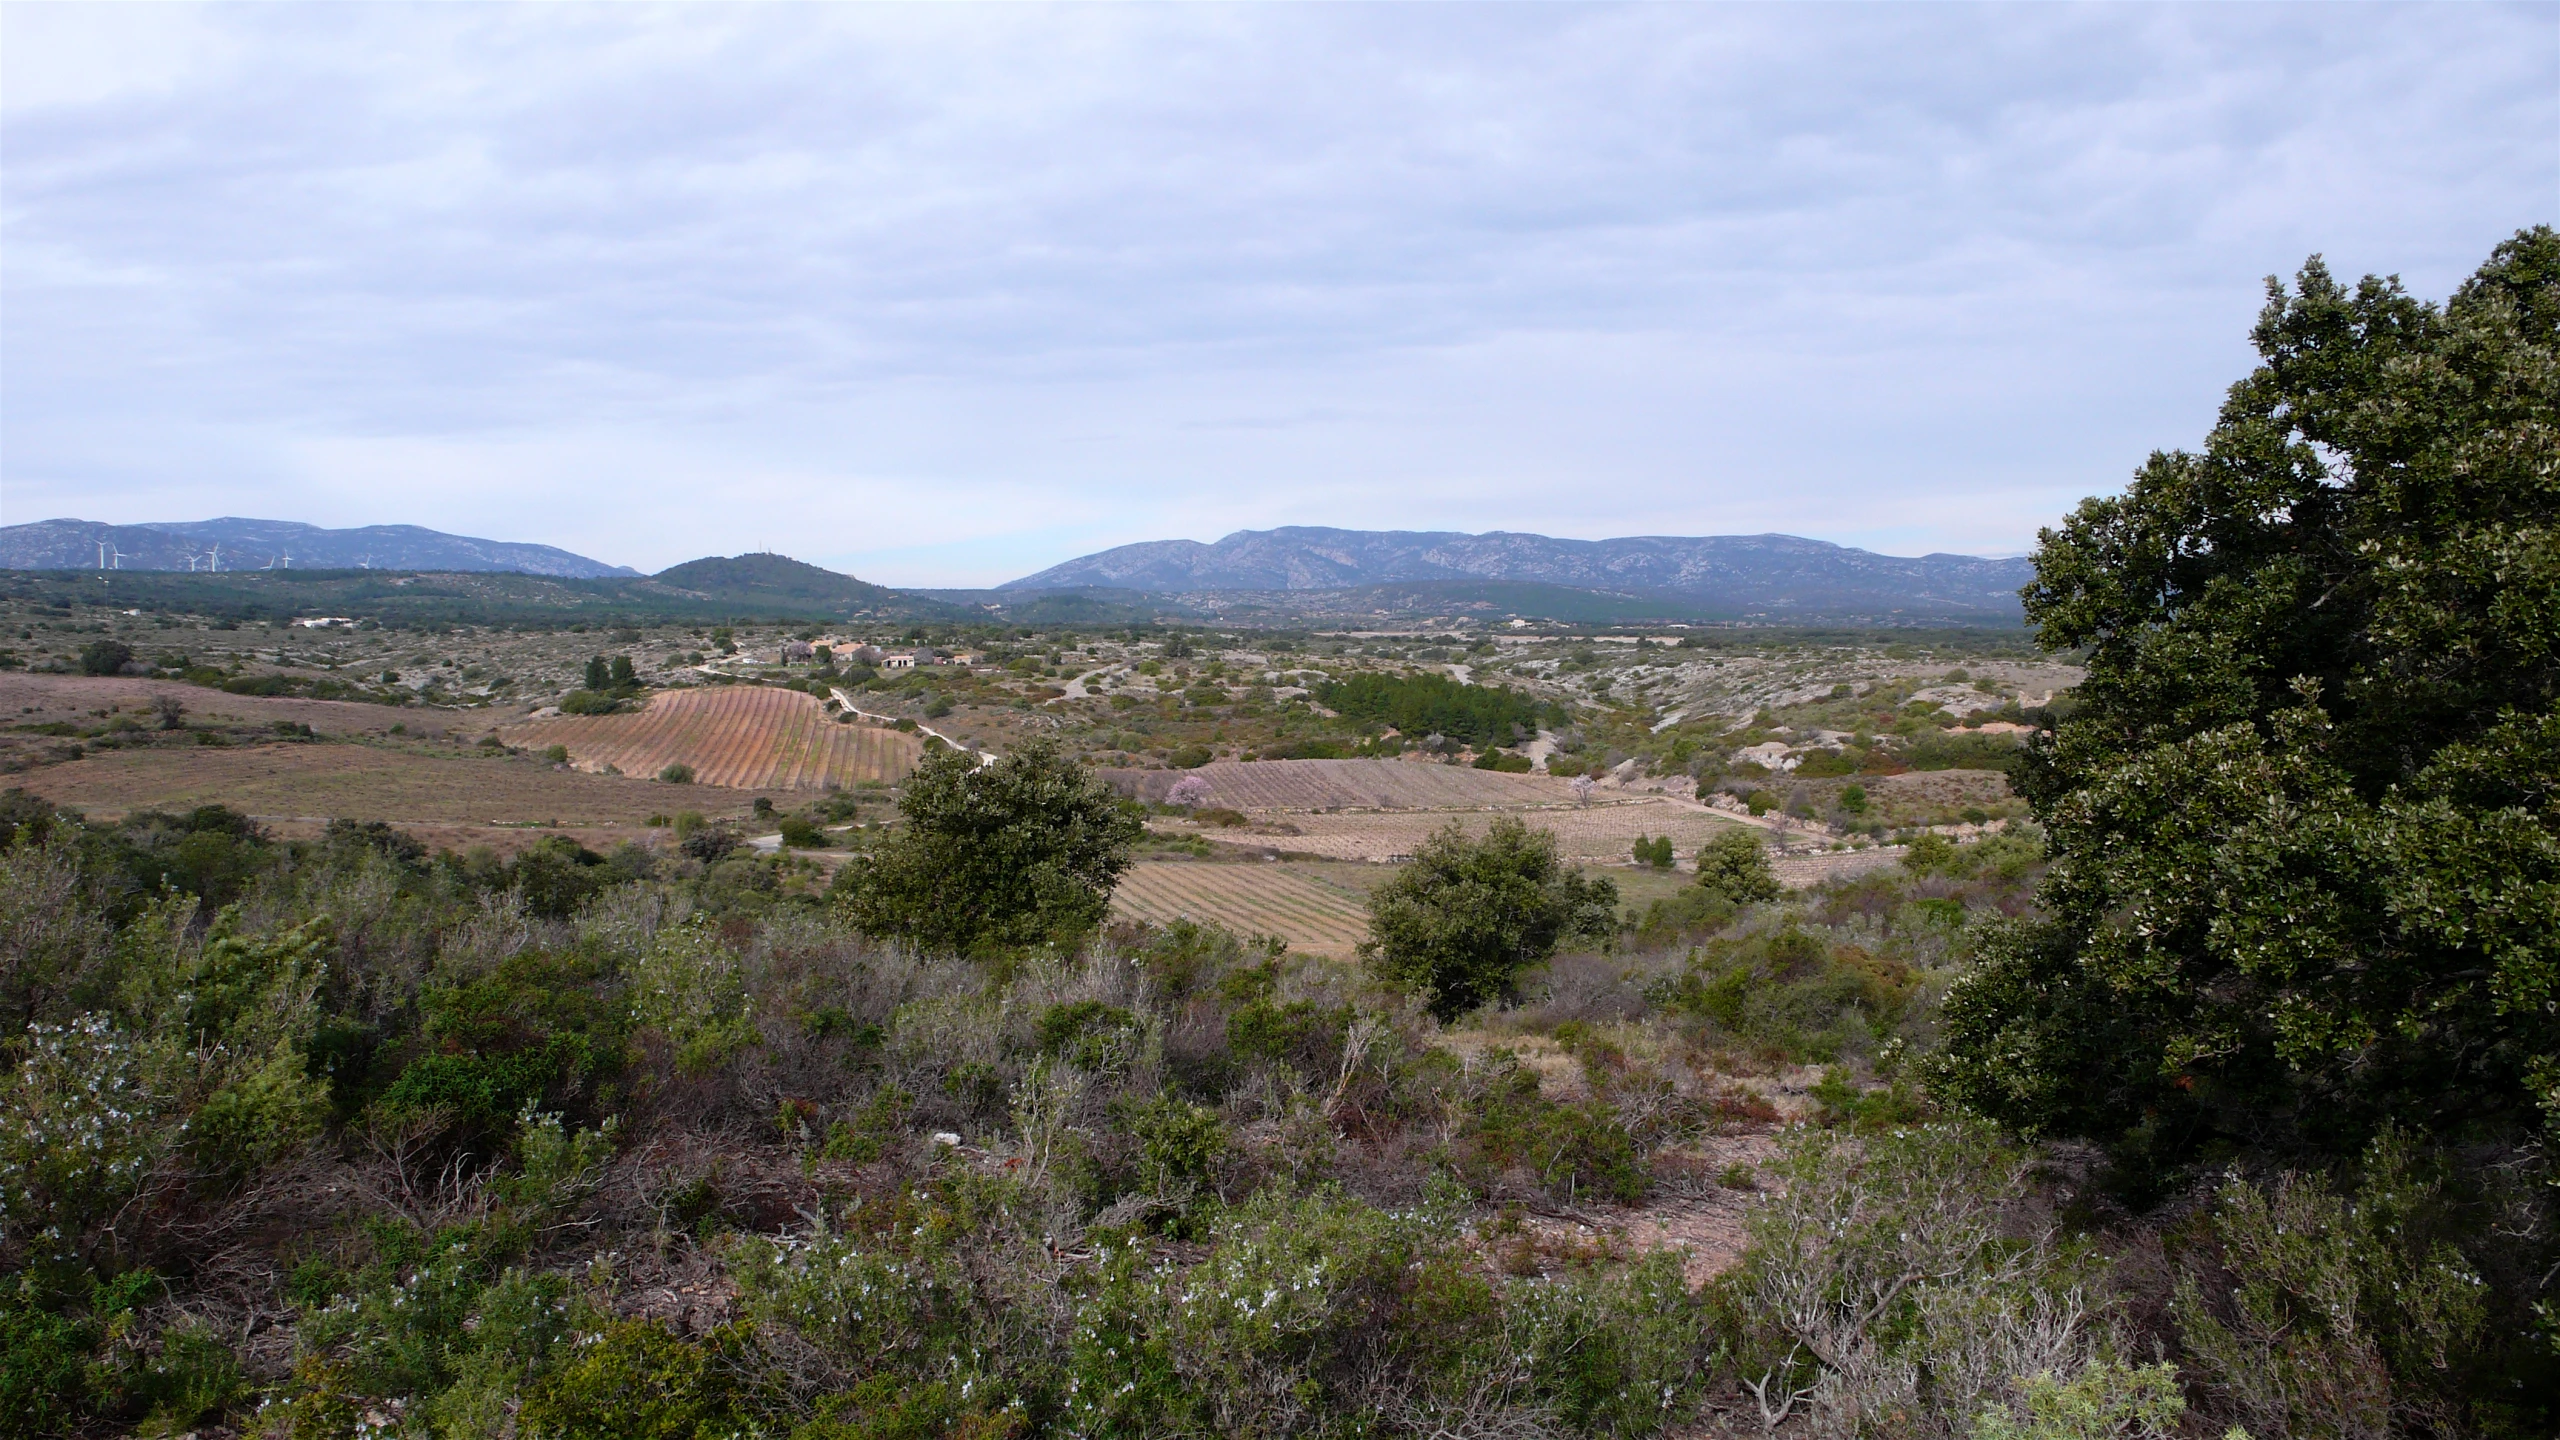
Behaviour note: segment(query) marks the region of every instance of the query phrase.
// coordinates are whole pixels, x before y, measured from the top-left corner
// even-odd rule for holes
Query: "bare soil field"
[[[721,686],[657,693],[639,714],[547,718],[504,726],[498,732],[508,744],[535,750],[564,745],[578,771],[651,777],[672,763],[690,766],[699,785],[788,790],[902,780],[922,757],[921,741],[895,730],[869,725],[836,723],[818,700],[804,693],[760,686]]]
[[[1280,937],[1295,951],[1347,959],[1367,932],[1367,916],[1361,891],[1323,879],[1315,866],[1163,862],[1134,865],[1113,896],[1113,910],[1123,917],[1161,923],[1182,918],[1219,924],[1239,934],[1265,934]]]
[[[332,735],[387,734],[393,725],[403,725],[408,734],[426,737],[485,734],[490,722],[488,715],[341,701],[249,697],[174,681],[119,677],[89,677],[0,671],[0,726],[98,719],[101,711],[141,715],[150,711],[157,696],[174,695],[186,708],[187,719],[265,725],[280,721],[309,725],[315,732]]]
[[[1122,791],[1159,804],[1175,782],[1189,774],[1208,783],[1213,804],[1248,811],[1310,811],[1328,809],[1451,809],[1571,804],[1568,782],[1551,777],[1477,770],[1470,767],[1378,759],[1332,760],[1217,761],[1190,771],[1117,770],[1099,772]]]
[[[1585,863],[1626,862],[1638,836],[1670,835],[1685,864],[1691,852],[1714,835],[1739,823],[1667,799],[1644,798],[1587,806],[1535,809],[1413,809],[1327,813],[1297,813],[1253,836],[1182,826],[1184,833],[1200,833],[1207,839],[1339,860],[1385,862],[1412,855],[1431,832],[1455,820],[1472,835],[1480,835],[1498,814],[1513,813],[1532,828],[1554,831],[1565,858]]]
[[[103,818],[145,809],[182,809],[218,802],[270,822],[314,824],[338,817],[387,821],[417,831],[432,843],[446,843],[451,827],[536,837],[525,825],[618,830],[636,837],[649,816],[686,809],[746,813],[753,795],[585,774],[518,757],[463,758],[361,744],[283,743],[219,748],[173,747],[117,751],[53,765],[17,777],[17,783],[46,799]]]

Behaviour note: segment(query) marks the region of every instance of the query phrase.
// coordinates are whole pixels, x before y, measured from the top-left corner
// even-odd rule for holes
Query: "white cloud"
[[[1532,529],[1580,536],[1776,529],[1913,549],[2018,550],[2081,495],[2116,485],[2151,447],[2193,442],[2246,357],[2258,278],[2322,249],[2341,271],[2390,270],[2440,295],[2507,233],[2560,207],[2560,10],[2538,8],[858,7],[9,7],[1,8],[0,511],[130,520],[227,511],[341,523],[400,521],[556,544],[643,567],[765,543],[910,583],[996,581],[1105,543],[1282,523]]]

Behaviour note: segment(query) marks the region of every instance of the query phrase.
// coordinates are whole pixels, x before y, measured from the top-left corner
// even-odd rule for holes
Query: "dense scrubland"
[[[2560,235],[2520,234],[2444,307],[2311,268],[2269,298],[2259,353],[2200,455],[2167,455],[2045,536],[2027,603],[2041,644],[2086,664],[2071,696],[2016,712],[2034,733],[2010,772],[2031,819],[1969,844],[1920,835],[1895,867],[1787,893],[1754,830],[1717,833],[1670,895],[1635,906],[1516,817],[1434,835],[1367,896],[1368,941],[1347,961],[1202,926],[1107,920],[1145,821],[1069,744],[1017,744],[998,763],[928,745],[887,826],[832,872],[693,822],[674,846],[439,853],[395,827],[351,820],[291,841],[220,805],[94,822],[20,791],[1,797],[0,1423],[19,1433],[624,1436],[1201,1435],[2543,1436],[2560,1426],[2560,1011],[2560,633],[2552,559],[2560,402]],[[1846,681],[1789,703],[1838,706],[1837,725],[1795,728],[1841,788],[1949,732],[1884,683],[1876,717]],[[1485,730],[1562,718],[1430,686],[1368,685],[1345,703]],[[1601,701],[1570,726],[1663,740]]]

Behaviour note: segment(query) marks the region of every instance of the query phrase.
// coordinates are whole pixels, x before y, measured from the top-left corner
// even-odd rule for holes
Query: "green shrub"
[[[1040,1053],[1054,1056],[1087,1071],[1110,1074],[1124,1069],[1135,1059],[1142,1028],[1139,1019],[1128,1009],[1089,999],[1049,1005],[1034,1024],[1034,1044]]]
[[[1721,896],[1735,906],[1763,903],[1777,899],[1783,893],[1759,835],[1750,829],[1738,827],[1721,830],[1698,851],[1696,885]]]
[[[1651,1179],[1640,1160],[1634,1140],[1611,1106],[1600,1100],[1557,1102],[1542,1095],[1538,1071],[1517,1064],[1507,1053],[1497,1052],[1490,1060],[1486,1089],[1461,1134],[1465,1167],[1471,1178],[1488,1187],[1506,1172],[1521,1171],[1547,1194],[1567,1201],[1595,1196],[1623,1204],[1640,1203],[1650,1191]]]
[[[747,1432],[751,1393],[741,1377],[750,1356],[748,1331],[725,1326],[696,1343],[653,1321],[627,1320],[578,1336],[572,1357],[543,1378],[527,1396],[519,1419],[528,1440],[728,1440]]]
[[[1975,1419],[1971,1440],[2169,1440],[2180,1433],[2179,1422],[2187,1409],[2176,1365],[2164,1362],[2144,1368],[2101,1359],[2066,1381],[2046,1371],[2019,1377],[2011,1404],[1988,1407]]]
[[[678,785],[689,785],[695,781],[695,773],[692,767],[682,762],[670,762],[658,772],[657,779],[663,783]]]
[[[133,660],[135,654],[130,647],[114,639],[101,639],[89,643],[79,652],[79,663],[82,673],[91,676],[111,676],[120,673],[122,667]]]
[[[1711,1333],[1702,1298],[1689,1289],[1678,1255],[1657,1250],[1624,1270],[1573,1273],[1560,1282],[1518,1285],[1505,1294],[1506,1344],[1525,1370],[1530,1395],[1551,1409],[1577,1433],[1598,1436],[1649,1436],[1692,1411],[1704,1383]]]
[[[778,826],[783,845],[795,849],[813,850],[830,848],[831,837],[821,826],[801,816],[786,816],[781,819]]]
[[[1591,879],[1561,864],[1552,832],[1530,830],[1516,818],[1496,817],[1481,839],[1471,838],[1457,821],[1431,834],[1412,861],[1369,897],[1370,937],[1360,949],[1372,972],[1387,985],[1418,997],[1444,1022],[1485,1003],[1511,994],[1521,973],[1549,958],[1567,938],[1605,939],[1616,931],[1617,888],[1608,878]]]
[[[1123,1107],[1123,1124],[1139,1146],[1136,1180],[1142,1192],[1171,1199],[1186,1195],[1209,1183],[1230,1144],[1225,1125],[1216,1112],[1169,1096],[1128,1104]]]

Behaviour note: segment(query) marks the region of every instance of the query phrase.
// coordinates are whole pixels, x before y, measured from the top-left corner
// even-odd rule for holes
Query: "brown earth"
[[[302,742],[208,748],[189,745],[111,751],[27,772],[14,781],[53,802],[105,819],[144,809],[182,809],[216,802],[250,814],[288,835],[315,831],[331,817],[387,821],[417,834],[432,846],[458,848],[484,842],[509,851],[550,833],[573,833],[590,846],[665,834],[644,825],[649,816],[691,809],[715,816],[746,813],[755,794],[592,775],[494,751],[487,758],[423,753],[384,745]],[[787,792],[770,792],[779,804],[794,798]]]
[[[727,788],[804,789],[903,780],[923,754],[917,737],[874,725],[836,723],[820,701],[802,692],[759,686],[718,686],[658,692],[639,713],[601,716],[564,716],[510,724],[498,732],[510,744],[535,751],[563,745],[578,771],[652,777],[674,763],[691,767],[697,784]]]
[[[412,736],[480,735],[497,722],[490,713],[364,704],[359,702],[237,696],[219,690],[172,681],[124,677],[96,677],[0,672],[0,727],[62,721],[88,724],[116,712],[139,716],[150,712],[156,696],[175,695],[185,707],[188,723],[214,722],[261,725],[282,721],[309,725],[317,733],[333,735],[387,734],[393,725],[403,725]]]
[[[1476,770],[1471,767],[1377,759],[1214,762],[1189,771],[1105,770],[1098,773],[1122,791],[1157,804],[1184,775],[1197,776],[1210,786],[1211,804],[1249,811],[1308,811],[1326,809],[1407,809],[1512,808],[1573,803],[1567,782],[1551,777]]]

